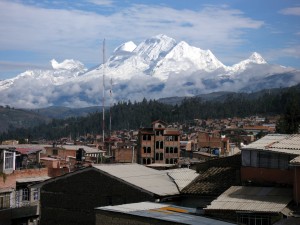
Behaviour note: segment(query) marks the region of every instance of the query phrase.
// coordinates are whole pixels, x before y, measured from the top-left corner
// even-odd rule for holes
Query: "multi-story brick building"
[[[177,129],[168,127],[168,124],[159,120],[152,123],[152,128],[143,128],[139,130],[139,144],[137,150],[137,162],[141,164],[150,164],[154,163],[167,164],[177,164],[180,154],[180,131]]]
[[[198,132],[198,149],[200,149],[200,151],[205,151],[209,153],[213,153],[217,155],[222,155],[227,154],[230,148],[229,143],[229,139],[221,136],[219,132]]]

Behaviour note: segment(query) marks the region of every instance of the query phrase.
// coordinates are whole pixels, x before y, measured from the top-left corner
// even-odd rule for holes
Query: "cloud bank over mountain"
[[[51,60],[52,69],[40,70],[31,70],[20,74],[14,78],[0,81],[1,105],[9,105],[19,108],[37,108],[58,105],[73,107],[82,107],[94,105],[102,105],[103,79],[104,74],[105,100],[104,105],[126,100],[139,101],[144,98],[153,99],[175,96],[190,96],[217,91],[245,91],[250,92],[266,88],[285,87],[300,83],[300,71],[293,68],[268,64],[259,53],[255,52],[248,58],[231,66],[227,66],[217,59],[211,51],[194,47],[183,41],[177,43],[175,39],[161,34],[145,40],[137,45],[131,41],[125,43],[116,48],[114,52],[107,60],[105,64],[91,69],[86,69],[81,62],[74,60],[66,60],[59,63],[55,59]]]

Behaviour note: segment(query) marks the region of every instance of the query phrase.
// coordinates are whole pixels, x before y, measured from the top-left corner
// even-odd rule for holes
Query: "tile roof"
[[[228,188],[233,185],[235,185],[239,184],[239,180],[237,178],[237,169],[230,167],[211,167],[206,170],[202,171],[200,171],[198,177],[193,180],[195,181],[192,182],[184,188],[181,192],[185,194],[213,196],[216,196],[220,194]]]
[[[286,135],[288,134],[269,134],[258,140],[242,148],[242,150],[261,150],[277,152],[291,154],[295,154],[300,155],[300,134]]]
[[[292,200],[292,189],[288,188],[262,187],[235,186],[232,186],[222,194],[208,206],[205,209],[206,212],[218,210],[243,211],[259,212],[274,213],[280,213]]]
[[[195,215],[195,209],[166,204],[147,202],[141,202],[139,203],[133,203],[129,204],[112,206],[108,206],[96,208],[96,210],[101,210],[106,211],[123,213],[135,216],[148,218],[152,218],[163,221],[175,222],[176,224],[197,225],[201,224],[210,225],[234,225],[231,223],[225,222],[213,219]]]

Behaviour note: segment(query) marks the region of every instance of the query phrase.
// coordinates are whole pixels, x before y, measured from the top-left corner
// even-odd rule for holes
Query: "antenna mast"
[[[103,139],[103,145],[104,147],[105,139],[105,105],[104,107],[105,103],[105,38],[103,41],[103,80],[102,85],[103,85],[102,89],[103,87],[102,100],[102,123]]]

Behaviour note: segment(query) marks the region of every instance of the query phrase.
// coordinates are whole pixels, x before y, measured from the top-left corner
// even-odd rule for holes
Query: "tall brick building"
[[[180,154],[180,131],[175,128],[169,128],[167,123],[162,121],[158,120],[152,123],[152,128],[143,128],[139,130],[139,142],[137,156],[138,163],[146,165],[147,164],[157,163],[164,164],[177,164]]]

